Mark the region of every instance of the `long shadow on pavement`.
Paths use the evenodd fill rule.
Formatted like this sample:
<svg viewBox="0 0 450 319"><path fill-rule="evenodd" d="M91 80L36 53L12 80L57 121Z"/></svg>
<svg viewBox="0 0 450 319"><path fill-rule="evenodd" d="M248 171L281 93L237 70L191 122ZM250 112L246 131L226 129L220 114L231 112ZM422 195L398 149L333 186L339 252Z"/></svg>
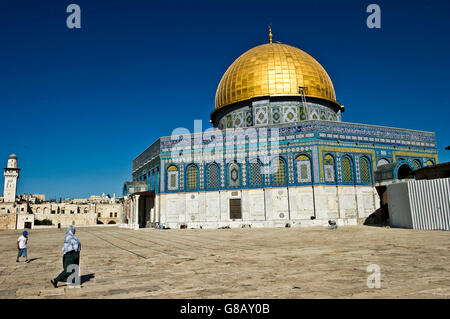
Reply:
<svg viewBox="0 0 450 319"><path fill-rule="evenodd" d="M82 275L80 279L80 283L82 284L86 282L92 280L90 279L95 278L95 274L94 273L90 273L92 274Z"/></svg>

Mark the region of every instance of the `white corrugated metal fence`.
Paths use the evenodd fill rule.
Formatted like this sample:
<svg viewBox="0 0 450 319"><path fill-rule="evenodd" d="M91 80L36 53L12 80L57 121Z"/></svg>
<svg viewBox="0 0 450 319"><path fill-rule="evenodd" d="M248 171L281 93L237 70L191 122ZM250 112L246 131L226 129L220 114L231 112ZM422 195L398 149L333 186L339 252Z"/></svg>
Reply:
<svg viewBox="0 0 450 319"><path fill-rule="evenodd" d="M408 181L408 191L413 227L414 229L435 230L450 230L450 178L445 178L441 179Z"/></svg>

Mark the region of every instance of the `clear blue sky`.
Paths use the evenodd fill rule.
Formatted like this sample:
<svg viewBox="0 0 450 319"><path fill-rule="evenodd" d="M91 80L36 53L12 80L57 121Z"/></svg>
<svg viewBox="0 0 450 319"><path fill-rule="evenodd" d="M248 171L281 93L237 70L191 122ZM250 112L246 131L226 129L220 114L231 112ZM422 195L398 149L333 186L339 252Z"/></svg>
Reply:
<svg viewBox="0 0 450 319"><path fill-rule="evenodd" d="M267 23L272 22L274 40L298 47L315 57L326 69L334 84L338 101L346 106L343 121L432 131L436 132L440 162L450 161L450 152L443 149L450 144L449 115L450 61L449 57L450 1L337 1L331 0L299 1L230 0L188 1L111 0L105 1L64 0L48 1L1 0L0 5L0 96L1 120L0 161L4 168L9 153L17 153L21 170L18 193L45 193L48 198L79 197L103 193L120 195L123 182L131 179L131 161L158 137L169 135L175 127L185 127L193 131L193 121L200 118L206 124L213 109L216 88L227 67L241 54L252 47L268 41ZM374 2L381 6L381 29L367 29L366 24L366 6ZM72 2L81 6L81 29L67 29L66 24L66 8ZM3 177L0 186L3 191Z"/></svg>

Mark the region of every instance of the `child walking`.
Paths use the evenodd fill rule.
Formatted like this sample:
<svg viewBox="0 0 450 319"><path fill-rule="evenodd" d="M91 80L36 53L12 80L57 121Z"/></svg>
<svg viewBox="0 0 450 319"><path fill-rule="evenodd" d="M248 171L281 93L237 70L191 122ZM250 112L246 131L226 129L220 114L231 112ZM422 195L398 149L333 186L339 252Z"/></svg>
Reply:
<svg viewBox="0 0 450 319"><path fill-rule="evenodd" d="M19 262L19 258L22 257L26 258L25 262L28 263L29 263L29 261L27 257L27 249L28 233L29 232L25 231L23 233L18 239L17 243L18 253L17 257L16 262Z"/></svg>

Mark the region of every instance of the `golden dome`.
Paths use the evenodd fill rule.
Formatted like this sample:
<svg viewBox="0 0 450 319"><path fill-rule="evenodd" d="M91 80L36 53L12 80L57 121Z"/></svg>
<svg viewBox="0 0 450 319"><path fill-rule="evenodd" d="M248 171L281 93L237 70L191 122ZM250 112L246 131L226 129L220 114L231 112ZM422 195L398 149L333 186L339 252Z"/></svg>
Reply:
<svg viewBox="0 0 450 319"><path fill-rule="evenodd" d="M306 87L305 96L320 98L331 101L337 104L333 85L330 78L323 67L312 57L300 49L282 43L267 43L253 48L244 53L232 63L223 76L217 88L215 100L215 110L234 103L256 97L269 96L300 96L298 87Z"/></svg>

